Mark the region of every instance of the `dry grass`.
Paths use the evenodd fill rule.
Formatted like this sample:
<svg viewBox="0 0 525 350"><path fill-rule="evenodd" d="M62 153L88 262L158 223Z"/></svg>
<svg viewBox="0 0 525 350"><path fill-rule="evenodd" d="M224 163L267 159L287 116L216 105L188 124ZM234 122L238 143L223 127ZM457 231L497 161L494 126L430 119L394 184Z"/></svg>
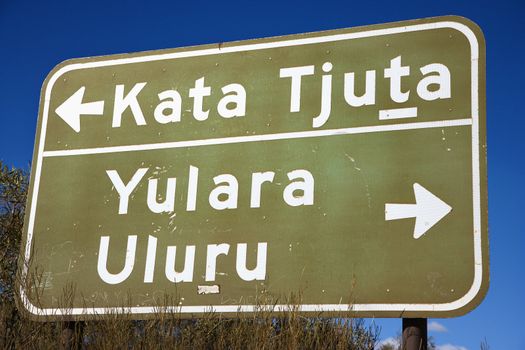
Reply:
<svg viewBox="0 0 525 350"><path fill-rule="evenodd" d="M80 322L57 322L50 318L49 322L33 321L23 318L12 304L2 303L0 307L0 347L16 349L51 349L64 348L79 349L83 348L96 349L158 349L162 348L185 349L360 349L373 350L379 335L377 327L367 327L362 319L326 318L320 314L316 317L307 318L298 313L292 305L285 311L262 309L247 317L225 318L218 314L211 312L198 319L183 319L179 313L157 312L153 319L145 320L133 320L131 315L125 312L109 314L102 319Z"/></svg>

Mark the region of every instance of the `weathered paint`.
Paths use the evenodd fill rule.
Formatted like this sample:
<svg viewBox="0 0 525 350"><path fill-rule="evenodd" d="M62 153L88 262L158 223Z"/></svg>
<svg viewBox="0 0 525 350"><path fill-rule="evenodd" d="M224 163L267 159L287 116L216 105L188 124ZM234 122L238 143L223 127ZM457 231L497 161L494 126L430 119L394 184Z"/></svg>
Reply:
<svg viewBox="0 0 525 350"><path fill-rule="evenodd" d="M261 292L278 298L299 292L302 312L343 312L360 316L413 317L455 316L467 312L480 302L488 286L488 261L485 138L485 45L479 28L461 17L443 17L414 21L209 46L72 60L62 63L51 72L43 85L22 254L29 267L22 272L22 279L38 270L44 273L40 285L29 290L21 286L21 305L34 317L46 315L82 318L125 309L140 318L155 313L166 294L176 300L170 307L189 317L211 309L228 314L254 311ZM452 209L415 239L414 219L400 219L414 214L398 215L394 221L385 220L386 204L416 205L413 187L418 183ZM417 86L426 75L419 69L434 63L444 64L450 72L450 97L428 101L421 98ZM365 71L375 70L376 89L373 103L354 108L344 99L345 73L355 72L355 96L365 93ZM225 85L241 84L246 94L244 115L226 117L219 111ZM158 94L171 89L181 94L180 121L162 124L153 117L162 100ZM213 177L233 174L238 185L236 209L217 209L224 196L212 200L212 192L229 176L214 184ZM406 102L395 102L387 73L398 56L411 73L401 79L400 94L411 90ZM296 206L291 185L298 172L311 175L312 196ZM294 107L292 81L281 69L314 66L314 73L302 76L300 105ZM125 97L146 82L136 97L143 115L142 122L131 106L115 119L117 93ZM197 114L192 91L201 80L212 91L200 107L210 111L206 119ZM174 210L155 214L150 203L161 203L169 190L168 177L175 188ZM77 291L70 305L60 301L65 288L73 283ZM212 281L221 286L220 293L199 293L199 287ZM121 199L124 188L136 174L137 181L125 204ZM148 198L148 189L155 180L159 195ZM175 262L176 269L168 270L165 261ZM43 291L37 303L34 289Z"/></svg>

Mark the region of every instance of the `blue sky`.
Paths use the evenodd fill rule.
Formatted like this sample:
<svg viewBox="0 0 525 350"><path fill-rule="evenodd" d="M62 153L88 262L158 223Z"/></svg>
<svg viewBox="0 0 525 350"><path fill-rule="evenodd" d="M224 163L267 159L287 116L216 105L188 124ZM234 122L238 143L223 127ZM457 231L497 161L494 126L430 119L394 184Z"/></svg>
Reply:
<svg viewBox="0 0 525 350"><path fill-rule="evenodd" d="M213 43L341 28L450 14L465 16L478 24L485 34L487 45L487 107L490 259L491 269L490 289L483 303L471 313L459 318L429 320L431 333L442 350L462 349L478 349L481 339L486 338L493 349L525 349L525 335L521 331L525 306L525 287L522 257L525 241L521 207L523 202L524 154L523 132L525 125L522 106L525 77L523 63L525 57L523 19L525 5L523 1L478 1L470 3L457 1L410 2L406 1L345 1L289 2L268 0L259 2L237 1L195 2L161 1L157 2L121 1L43 1L25 2L0 0L0 87L1 117L0 157L5 163L20 167L26 167L32 156L40 90L44 78L54 66L65 59ZM399 319L375 319L382 328L382 338L394 337L402 325Z"/></svg>

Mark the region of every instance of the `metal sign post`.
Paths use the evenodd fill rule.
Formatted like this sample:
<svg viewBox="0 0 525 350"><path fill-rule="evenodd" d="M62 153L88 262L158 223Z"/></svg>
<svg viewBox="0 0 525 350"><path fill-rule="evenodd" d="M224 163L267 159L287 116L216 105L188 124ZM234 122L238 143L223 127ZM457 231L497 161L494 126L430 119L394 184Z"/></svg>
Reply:
<svg viewBox="0 0 525 350"><path fill-rule="evenodd" d="M428 345L427 318L403 318L402 321L402 350L426 350Z"/></svg>
<svg viewBox="0 0 525 350"><path fill-rule="evenodd" d="M56 66L43 85L22 253L26 268L22 271L19 303L33 318L57 317L82 319L124 310L138 318L150 317L161 307L193 318L211 309L230 316L259 309L262 295L278 300L276 310L283 309L289 293L299 293L302 298L297 307L300 312L382 317L434 317L462 315L480 303L488 286L487 199L486 190L484 40L478 27L464 18L444 17L225 44L71 60Z"/></svg>

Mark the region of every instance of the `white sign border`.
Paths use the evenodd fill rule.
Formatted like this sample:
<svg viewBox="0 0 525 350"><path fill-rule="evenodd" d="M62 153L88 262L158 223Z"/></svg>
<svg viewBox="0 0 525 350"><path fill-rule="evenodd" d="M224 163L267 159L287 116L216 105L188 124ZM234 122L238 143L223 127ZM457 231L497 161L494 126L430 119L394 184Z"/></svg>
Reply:
<svg viewBox="0 0 525 350"><path fill-rule="evenodd" d="M30 259L33 233L46 133L51 92L54 84L61 75L73 70L188 57L194 57L227 53L312 44L411 32L445 28L455 29L464 35L469 41L471 48L472 155L473 193L473 208L474 278L471 287L467 293L453 302L434 304L306 304L298 305L296 311L305 312L374 312L441 312L457 310L465 306L475 299L481 289L483 277L481 215L479 146L479 111L478 80L479 46L476 36L470 28L463 23L446 20L436 22L357 32L253 44L179 52L171 53L84 63L74 63L62 67L51 76L46 87L42 115L42 120L34 180L31 196L31 203L24 256L25 260L22 270L22 282L27 275L27 265ZM30 302L21 283L19 291L22 303L29 313L38 316L56 316L101 315L124 311L133 314L153 314L159 311L159 307L123 307L87 308L39 308ZM261 309L273 307L277 310L287 310L289 305L209 305L205 306L173 306L162 309L166 311L187 314L208 312L212 310L221 313L254 312Z"/></svg>

